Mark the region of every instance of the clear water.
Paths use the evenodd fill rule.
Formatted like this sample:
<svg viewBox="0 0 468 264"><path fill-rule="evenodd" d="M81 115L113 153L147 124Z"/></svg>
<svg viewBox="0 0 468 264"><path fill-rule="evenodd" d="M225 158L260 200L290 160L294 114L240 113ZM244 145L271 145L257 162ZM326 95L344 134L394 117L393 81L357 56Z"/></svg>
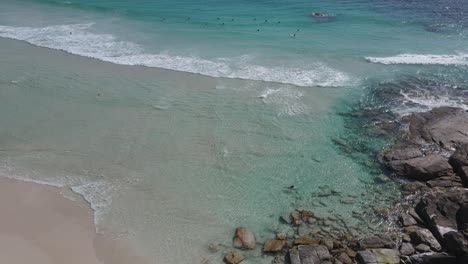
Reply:
<svg viewBox="0 0 468 264"><path fill-rule="evenodd" d="M3 0L0 4L0 36L26 42L0 39L0 171L2 175L69 187L85 196L95 210L99 231L118 233L130 238L142 252L157 263L198 263L207 259L219 264L221 252L212 255L207 249L208 243L217 242L230 246L233 229L240 224L252 228L261 241L287 228L277 217L297 207L309 208L320 215L344 218L348 227L337 221L331 229L359 229L363 232L387 228L370 215L363 219L354 218L352 211L367 213L373 208L391 204L399 198L395 183L378 184L375 180L380 173L371 156L385 145L385 138L365 138L365 130L342 116L368 101L401 115L441 105L465 106L464 95L450 91L467 87L466 3L461 1L370 1L238 1L217 0L151 1L146 0L54 1ZM387 104L368 91L396 88L403 92L402 101ZM255 251L247 253L251 263L268 263L272 258ZM318 11L330 13L335 19L315 20L309 13ZM363 148L343 151L342 142ZM427 91L421 80L430 80L434 85ZM285 186L298 185L298 191L286 191ZM320 196L332 190L340 195ZM444 96L437 94L443 84Z"/></svg>

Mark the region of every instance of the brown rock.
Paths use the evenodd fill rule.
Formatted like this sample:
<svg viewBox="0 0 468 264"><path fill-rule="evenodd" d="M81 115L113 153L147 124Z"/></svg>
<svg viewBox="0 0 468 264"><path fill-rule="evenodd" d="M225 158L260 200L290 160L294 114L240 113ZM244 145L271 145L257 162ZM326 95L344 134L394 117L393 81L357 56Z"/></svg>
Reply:
<svg viewBox="0 0 468 264"><path fill-rule="evenodd" d="M255 235L249 229L242 227L238 227L235 232L235 235L233 239L233 243L234 247L242 249L251 249L255 248L256 244L256 242Z"/></svg>
<svg viewBox="0 0 468 264"><path fill-rule="evenodd" d="M293 244L296 245L303 245L316 244L320 244L321 240L317 238L303 237L297 237L299 238L295 239Z"/></svg>
<svg viewBox="0 0 468 264"><path fill-rule="evenodd" d="M348 256L352 258L355 258L357 254L357 252L353 250L349 249L348 249L345 251Z"/></svg>
<svg viewBox="0 0 468 264"><path fill-rule="evenodd" d="M239 253L237 252L228 252L224 257L225 261L229 264L237 264L241 262L246 258Z"/></svg>
<svg viewBox="0 0 468 264"><path fill-rule="evenodd" d="M263 251L265 252L269 252L274 253L272 252L277 252L281 251L284 247L286 243L286 241L284 240L280 240L274 239L276 240L267 240L264 244Z"/></svg>

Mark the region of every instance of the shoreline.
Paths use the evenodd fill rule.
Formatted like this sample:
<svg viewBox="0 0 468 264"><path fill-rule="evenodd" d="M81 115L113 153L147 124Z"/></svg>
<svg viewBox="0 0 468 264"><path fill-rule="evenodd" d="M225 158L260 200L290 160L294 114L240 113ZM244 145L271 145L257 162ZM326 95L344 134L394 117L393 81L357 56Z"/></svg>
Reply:
<svg viewBox="0 0 468 264"><path fill-rule="evenodd" d="M61 264L65 263L74 264L124 264L129 263L148 264L149 262L139 255L135 253L124 238L113 237L107 234L97 234L93 219L94 214L88 204L83 201L68 198L71 191L66 188L47 185L0 177L0 209L3 214L0 229L0 262L14 264L32 263L41 264Z"/></svg>

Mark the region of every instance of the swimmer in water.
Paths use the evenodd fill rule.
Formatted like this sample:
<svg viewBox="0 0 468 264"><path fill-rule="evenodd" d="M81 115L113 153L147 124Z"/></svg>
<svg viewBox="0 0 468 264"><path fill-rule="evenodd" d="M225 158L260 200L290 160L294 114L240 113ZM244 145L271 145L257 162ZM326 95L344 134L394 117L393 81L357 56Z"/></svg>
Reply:
<svg viewBox="0 0 468 264"><path fill-rule="evenodd" d="M286 187L288 190L296 190L296 187L293 185Z"/></svg>

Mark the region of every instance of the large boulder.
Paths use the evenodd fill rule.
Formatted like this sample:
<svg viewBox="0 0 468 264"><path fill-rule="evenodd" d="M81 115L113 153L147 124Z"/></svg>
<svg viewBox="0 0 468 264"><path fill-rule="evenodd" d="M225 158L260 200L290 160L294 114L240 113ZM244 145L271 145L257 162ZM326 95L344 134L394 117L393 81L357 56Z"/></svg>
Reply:
<svg viewBox="0 0 468 264"><path fill-rule="evenodd" d="M439 155L432 155L424 156L418 149L412 148L406 148L408 149L390 150L384 151L381 156L381 160L386 167L399 175L418 180L427 181L435 178L453 174L453 170L451 166L445 158Z"/></svg>
<svg viewBox="0 0 468 264"><path fill-rule="evenodd" d="M286 240L283 240L276 239L272 240L267 240L264 244L263 251L272 253L281 251L284 247L286 244Z"/></svg>
<svg viewBox="0 0 468 264"><path fill-rule="evenodd" d="M468 242L461 233L455 232L449 232L444 235L444 237L445 247L450 254L461 257L464 256L468 256Z"/></svg>
<svg viewBox="0 0 468 264"><path fill-rule="evenodd" d="M467 166L468 166L468 144L464 144L460 146L459 146L452 156L450 157L449 161L450 163L456 170L462 167Z"/></svg>
<svg viewBox="0 0 468 264"><path fill-rule="evenodd" d="M252 231L244 227L237 227L235 233L233 240L233 246L237 248L244 249L251 249L255 248L256 244L256 240L255 236Z"/></svg>
<svg viewBox="0 0 468 264"><path fill-rule="evenodd" d="M391 237L385 234L381 234L377 235L366 237L360 240L359 241L359 245L361 249L383 248L391 248L395 247L395 243L391 238Z"/></svg>
<svg viewBox="0 0 468 264"><path fill-rule="evenodd" d="M439 252L442 248L439 242L438 241L429 230L421 228L411 233L410 235L412 243L416 245L423 244L428 246L434 250Z"/></svg>
<svg viewBox="0 0 468 264"><path fill-rule="evenodd" d="M389 249L369 249L371 250L359 251L356 258L359 264L399 264L400 262L400 255L398 251L397 250Z"/></svg>
<svg viewBox="0 0 468 264"><path fill-rule="evenodd" d="M325 246L319 245L300 245L289 250L289 259L291 264L318 264L327 263L331 261L331 256L328 250Z"/></svg>
<svg viewBox="0 0 468 264"><path fill-rule="evenodd" d="M457 173L460 177L465 187L468 187L468 144L464 144L460 146L450 158L449 161Z"/></svg>
<svg viewBox="0 0 468 264"><path fill-rule="evenodd" d="M465 143L468 143L468 112L460 108L446 107L440 107L427 112L419 113L414 113L407 118L409 122L409 129L407 137L410 141L420 144L430 143L434 143L443 148L449 150L453 150Z"/></svg>
<svg viewBox="0 0 468 264"><path fill-rule="evenodd" d="M458 231L457 215L464 201L468 201L468 190L459 188L452 190L449 192L432 192L427 194L416 206L416 211L421 218L439 241L442 241L445 234L451 231Z"/></svg>
<svg viewBox="0 0 468 264"><path fill-rule="evenodd" d="M410 258L410 263L415 264L460 264L455 256L450 256L446 254L441 253L437 253L435 254L426 254L412 255Z"/></svg>

